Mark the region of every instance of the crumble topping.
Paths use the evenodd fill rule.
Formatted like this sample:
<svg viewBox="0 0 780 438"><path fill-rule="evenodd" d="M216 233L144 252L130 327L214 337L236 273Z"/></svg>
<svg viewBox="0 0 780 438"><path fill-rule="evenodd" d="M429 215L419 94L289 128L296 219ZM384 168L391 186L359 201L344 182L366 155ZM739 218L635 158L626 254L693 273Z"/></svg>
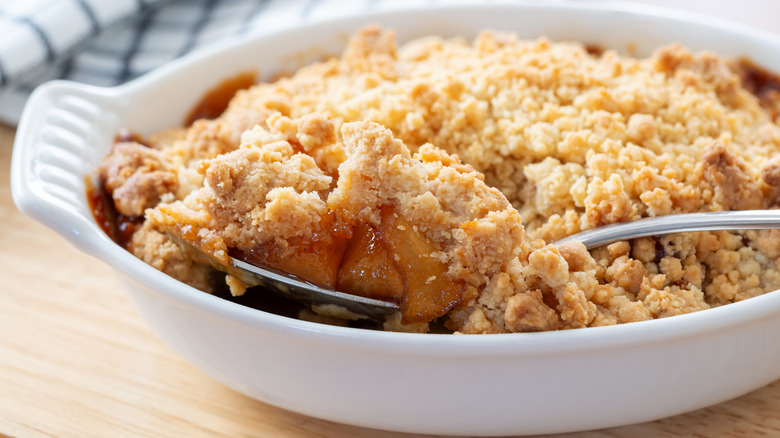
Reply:
<svg viewBox="0 0 780 438"><path fill-rule="evenodd" d="M390 330L428 331L430 321L441 318L450 330L463 333L494 333L566 329L631 322L677 315L743 300L780 288L780 230L684 233L617 243L588 252L580 243L551 244L558 239L589 228L647 217L689 212L775 208L780 191L780 128L763 100L751 93L743 64L706 52L694 54L678 44L660 48L647 59L628 58L610 50L594 56L581 43L522 40L510 33L484 31L473 41L425 37L397 47L393 32L367 26L351 38L342 56L304 67L290 77L239 91L221 117L151 136L146 146L130 142L118 143L100 169L101 180L121 215L145 215L146 221L133 237L130 249L150 265L208 292L212 270L170 241L172 235L205 251L216 265L225 264L229 254L249 258L330 287L348 286L361 294L399 301L403 313L384 324ZM247 284L230 275L226 282L236 296L245 292Z"/></svg>

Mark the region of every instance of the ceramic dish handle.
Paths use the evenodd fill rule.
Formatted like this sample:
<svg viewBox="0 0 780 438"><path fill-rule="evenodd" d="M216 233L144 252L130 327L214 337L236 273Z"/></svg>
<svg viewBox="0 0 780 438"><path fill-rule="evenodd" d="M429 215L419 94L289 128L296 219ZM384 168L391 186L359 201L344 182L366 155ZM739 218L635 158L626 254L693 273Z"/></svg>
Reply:
<svg viewBox="0 0 780 438"><path fill-rule="evenodd" d="M92 87L65 81L54 81L43 85L36 89L25 106L17 132L12 156L11 175L11 185L14 202L22 212L55 230L79 248L93 254L97 243L108 238L96 225L87 202L86 179L92 175L113 141L118 121L116 110L122 102L107 89Z"/></svg>

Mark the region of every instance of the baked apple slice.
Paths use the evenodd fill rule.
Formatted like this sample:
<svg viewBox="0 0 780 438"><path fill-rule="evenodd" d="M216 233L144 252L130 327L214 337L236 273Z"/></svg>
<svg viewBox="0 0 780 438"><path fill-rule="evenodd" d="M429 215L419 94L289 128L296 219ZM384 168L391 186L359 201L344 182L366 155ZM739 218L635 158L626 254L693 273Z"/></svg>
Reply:
<svg viewBox="0 0 780 438"><path fill-rule="evenodd" d="M392 300L400 305L404 323L427 322L444 315L462 299L465 286L448 278L446 265L436 257L437 249L419 230L394 213L384 212L379 226L363 225L357 229L347 248L338 279L338 288L346 292L377 299Z"/></svg>
<svg viewBox="0 0 780 438"><path fill-rule="evenodd" d="M230 249L229 253L233 257L261 267L269 267L276 270L328 289L336 289L339 270L349 240L339 237L329 226L321 226L319 231L313 232L310 236L289 238L281 244L274 240L270 240L245 250ZM327 216L322 222L330 222Z"/></svg>

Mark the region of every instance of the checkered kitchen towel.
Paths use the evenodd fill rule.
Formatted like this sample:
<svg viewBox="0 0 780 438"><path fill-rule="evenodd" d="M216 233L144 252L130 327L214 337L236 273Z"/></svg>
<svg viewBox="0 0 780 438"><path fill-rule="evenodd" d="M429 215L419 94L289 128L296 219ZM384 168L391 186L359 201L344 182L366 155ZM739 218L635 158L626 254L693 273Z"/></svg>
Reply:
<svg viewBox="0 0 780 438"><path fill-rule="evenodd" d="M0 122L16 125L25 101L35 86L57 77L102 86L117 85L141 75L171 60L222 38L241 34L270 31L302 22L378 9L388 9L435 3L431 1L400 0L0 0Z"/></svg>

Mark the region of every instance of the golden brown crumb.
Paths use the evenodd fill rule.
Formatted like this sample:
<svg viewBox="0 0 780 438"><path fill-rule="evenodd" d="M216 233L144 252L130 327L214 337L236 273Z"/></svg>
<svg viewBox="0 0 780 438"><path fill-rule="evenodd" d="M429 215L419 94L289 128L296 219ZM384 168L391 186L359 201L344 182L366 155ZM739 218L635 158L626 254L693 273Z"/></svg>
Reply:
<svg viewBox="0 0 780 438"><path fill-rule="evenodd" d="M153 229L150 223L146 222L134 235L129 248L131 252L146 263L171 276L198 289L208 292L212 291L214 272L211 267L192 260L182 249L163 234Z"/></svg>
<svg viewBox="0 0 780 438"><path fill-rule="evenodd" d="M567 262L569 271L575 272L578 271L583 271L594 268L595 262L583 244L579 242L566 242L558 246L558 248L562 256Z"/></svg>
<svg viewBox="0 0 780 438"><path fill-rule="evenodd" d="M287 239L310 235L318 230L322 217L327 211L324 194L330 187L332 178L324 173L309 155L297 153L281 133L272 133L257 127L243 134L241 148L201 163L199 170L204 176L204 185L183 200L160 205L148 211L147 218L155 227L175 234L197 243L201 249L222 263L226 263L227 248L250 248L269 241L276 241L283 252Z"/></svg>
<svg viewBox="0 0 780 438"><path fill-rule="evenodd" d="M135 216L142 215L145 209L152 207L158 203L163 195L177 191L177 179L175 171L165 156L158 151L135 142L126 142L115 145L100 167L100 176L106 190L112 196L115 206L119 213L128 216Z"/></svg>
<svg viewBox="0 0 780 438"><path fill-rule="evenodd" d="M722 143L716 142L705 149L702 160L705 180L712 184L714 191L713 201L716 205L725 210L735 210L758 209L763 208L765 202L755 177L748 174L747 163L741 158L730 151Z"/></svg>
<svg viewBox="0 0 780 438"><path fill-rule="evenodd" d="M554 330L558 328L558 318L555 311L543 303L541 291L536 290L528 292L514 295L507 300L507 309L505 315L505 321L508 329L515 332L534 331Z"/></svg>

